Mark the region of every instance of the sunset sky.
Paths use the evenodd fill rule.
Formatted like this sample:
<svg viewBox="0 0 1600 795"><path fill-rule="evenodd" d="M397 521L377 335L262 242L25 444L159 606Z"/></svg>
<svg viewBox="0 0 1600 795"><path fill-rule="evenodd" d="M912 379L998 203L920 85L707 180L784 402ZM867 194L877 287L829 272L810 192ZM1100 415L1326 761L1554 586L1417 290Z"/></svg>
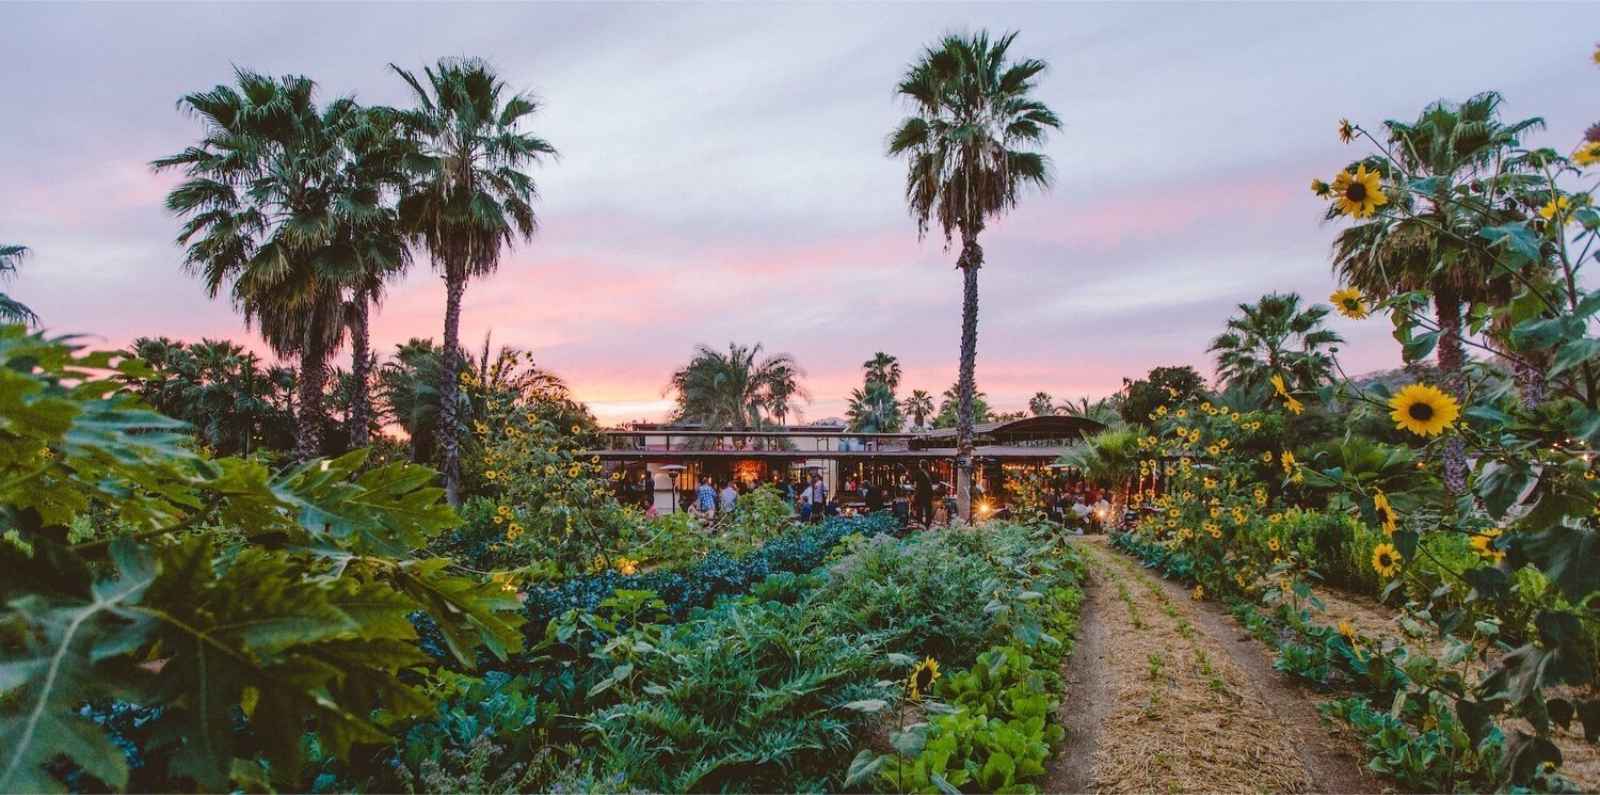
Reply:
<svg viewBox="0 0 1600 795"><path fill-rule="evenodd" d="M88 332L117 347L137 336L230 337L260 347L225 300L212 301L179 266L175 220L160 204L176 177L152 175L146 163L195 141L201 127L174 106L179 95L230 81L232 66L316 78L325 100L349 93L370 104L409 101L387 62L415 68L447 54L485 56L510 84L544 98L533 128L560 148L561 158L538 171L543 231L506 256L496 276L471 284L465 300L463 339L524 347L569 382L604 422L662 416L666 378L697 343L758 342L795 355L809 372L807 419L839 415L864 359L883 349L904 362L905 387L940 392L955 380L961 281L939 239L919 240L902 201L903 164L884 157L884 137L904 111L891 92L906 63L943 31L1020 29L1014 53L1049 61L1038 95L1066 121L1048 145L1056 183L985 232L977 381L999 409L1021 409L1032 392L1102 396L1155 365L1189 363L1211 372L1205 349L1234 305L1272 290L1296 290L1319 302L1334 288L1326 257L1333 232L1306 186L1359 154L1334 135L1341 115L1374 127L1385 118L1412 117L1427 102L1493 88L1507 95L1506 116L1544 115L1550 128L1530 141L1569 150L1600 111L1590 102L1600 81L1590 57L1598 31L1576 22L1575 6L1543 5L761 5L0 5L0 31L10 68L0 88L0 241L34 249L8 293L36 309L52 332ZM411 336L440 336L444 289L423 258L375 317L374 344L385 353ZM1339 320L1353 372L1399 366L1386 321Z"/></svg>

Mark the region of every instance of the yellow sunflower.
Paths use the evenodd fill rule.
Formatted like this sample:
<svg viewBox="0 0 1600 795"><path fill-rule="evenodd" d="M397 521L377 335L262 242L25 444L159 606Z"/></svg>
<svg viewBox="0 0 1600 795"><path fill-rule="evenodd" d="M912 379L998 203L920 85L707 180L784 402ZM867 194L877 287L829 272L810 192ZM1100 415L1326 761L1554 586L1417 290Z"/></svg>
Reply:
<svg viewBox="0 0 1600 795"><path fill-rule="evenodd" d="M1269 451L1264 451L1261 456L1262 463L1269 464L1273 461L1273 454Z"/></svg>
<svg viewBox="0 0 1600 795"><path fill-rule="evenodd" d="M1397 551L1393 545L1385 543L1377 546L1373 551L1371 560L1374 570L1381 576L1386 578L1394 576L1399 570L1401 559Z"/></svg>
<svg viewBox="0 0 1600 795"><path fill-rule="evenodd" d="M1374 497L1374 507L1381 520L1382 528L1386 535L1393 535L1397 528L1397 515L1383 491L1376 491Z"/></svg>
<svg viewBox="0 0 1600 795"><path fill-rule="evenodd" d="M1357 639L1357 632L1353 624L1347 620L1340 620L1337 627L1340 635L1353 645Z"/></svg>
<svg viewBox="0 0 1600 795"><path fill-rule="evenodd" d="M1276 393L1280 396L1285 399L1288 410L1297 415L1303 411L1303 405L1300 401L1293 397L1287 389L1285 382L1281 374L1275 374L1271 376L1270 381Z"/></svg>
<svg viewBox="0 0 1600 795"><path fill-rule="evenodd" d="M1375 171L1369 172L1362 163L1354 173L1348 171L1342 172L1335 178L1332 186L1336 196L1336 203L1340 212L1358 218L1370 217L1378 207L1388 203L1388 198L1381 188L1380 175Z"/></svg>
<svg viewBox="0 0 1600 795"><path fill-rule="evenodd" d="M1570 202L1567 196L1562 196L1545 203L1539 211L1539 215L1546 220L1551 220L1558 214L1565 214L1570 208Z"/></svg>
<svg viewBox="0 0 1600 795"><path fill-rule="evenodd" d="M1191 598L1196 601L1202 601L1205 597L1205 590L1203 586L1197 584L1191 592Z"/></svg>
<svg viewBox="0 0 1600 795"><path fill-rule="evenodd" d="M1581 167L1587 167L1600 162L1600 142L1586 142L1577 148L1572 155L1573 160Z"/></svg>
<svg viewBox="0 0 1600 795"><path fill-rule="evenodd" d="M1341 118L1339 122L1338 127L1338 136L1341 142L1348 144L1354 139L1356 128L1349 120Z"/></svg>
<svg viewBox="0 0 1600 795"><path fill-rule="evenodd" d="M1278 552L1281 547L1280 541L1276 538L1270 538L1267 545L1269 550L1273 552Z"/></svg>
<svg viewBox="0 0 1600 795"><path fill-rule="evenodd" d="M1314 178L1311 182L1311 190L1317 197L1326 198L1331 194L1332 190L1331 186L1325 181Z"/></svg>
<svg viewBox="0 0 1600 795"><path fill-rule="evenodd" d="M933 685L941 675L938 662L930 657L915 666L910 673L907 680L907 690L908 698L912 701L919 701L925 695L931 694Z"/></svg>
<svg viewBox="0 0 1600 795"><path fill-rule="evenodd" d="M1296 467L1296 461L1292 452L1286 450L1282 452L1280 459L1282 468L1286 474L1293 472Z"/></svg>
<svg viewBox="0 0 1600 795"><path fill-rule="evenodd" d="M1496 539L1503 534L1499 528L1493 528L1473 535L1470 541L1471 548L1482 558L1494 563L1500 563L1505 557L1506 552L1493 546Z"/></svg>
<svg viewBox="0 0 1600 795"><path fill-rule="evenodd" d="M1341 314L1352 319L1365 319L1369 313L1369 308L1359 290L1350 287L1346 287L1336 291L1330 295L1330 300Z"/></svg>
<svg viewBox="0 0 1600 795"><path fill-rule="evenodd" d="M1461 411L1455 399L1434 386L1423 384L1413 384L1403 388L1390 399L1391 417L1398 429L1407 430L1420 436L1431 436L1440 434L1455 421Z"/></svg>

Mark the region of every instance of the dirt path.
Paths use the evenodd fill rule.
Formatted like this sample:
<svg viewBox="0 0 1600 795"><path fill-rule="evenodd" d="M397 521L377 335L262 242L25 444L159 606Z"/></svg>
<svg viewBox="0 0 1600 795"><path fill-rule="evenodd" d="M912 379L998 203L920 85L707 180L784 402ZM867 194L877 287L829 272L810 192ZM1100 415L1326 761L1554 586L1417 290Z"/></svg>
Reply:
<svg viewBox="0 0 1600 795"><path fill-rule="evenodd" d="M1105 675L1107 642L1104 615L1115 606L1109 599L1103 584L1104 576L1092 573L1084 585L1085 593L1081 608L1077 639L1063 671L1067 694L1057 714L1068 734L1063 749L1049 763L1041 790L1052 793L1076 793L1090 790L1093 782L1093 758L1098 746L1100 731L1115 701L1109 681Z"/></svg>
<svg viewBox="0 0 1600 795"><path fill-rule="evenodd" d="M1066 670L1069 684L1062 716L1069 730L1068 741L1042 786L1048 792L1374 792L1381 788L1363 775L1353 758L1323 726L1309 700L1275 673L1257 650L1255 659L1244 653L1256 647L1238 642L1241 632L1222 615L1210 613L1174 586L1165 583L1106 547L1102 539L1090 538L1078 545L1091 569L1079 646Z"/></svg>

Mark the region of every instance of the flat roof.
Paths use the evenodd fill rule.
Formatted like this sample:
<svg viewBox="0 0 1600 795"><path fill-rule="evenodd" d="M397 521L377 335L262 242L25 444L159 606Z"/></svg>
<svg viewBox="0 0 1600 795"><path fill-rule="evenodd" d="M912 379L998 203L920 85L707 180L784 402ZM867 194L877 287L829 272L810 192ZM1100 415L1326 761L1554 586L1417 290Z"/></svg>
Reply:
<svg viewBox="0 0 1600 795"><path fill-rule="evenodd" d="M923 459L956 458L956 448L932 448L928 449L850 450L813 451L792 450L651 450L619 449L583 451L577 455L584 457L597 456L603 460L658 461L673 461L687 459L807 460L820 459L855 460L886 459ZM974 454L978 458L1021 459L1056 459L1069 448L1059 446L1037 447L1010 445L995 445L975 447Z"/></svg>

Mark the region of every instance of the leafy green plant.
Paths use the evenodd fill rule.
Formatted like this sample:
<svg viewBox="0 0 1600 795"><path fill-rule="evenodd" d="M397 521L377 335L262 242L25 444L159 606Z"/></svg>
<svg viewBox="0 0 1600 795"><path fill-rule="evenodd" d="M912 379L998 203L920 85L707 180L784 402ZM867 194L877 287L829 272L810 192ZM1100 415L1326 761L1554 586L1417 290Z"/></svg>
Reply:
<svg viewBox="0 0 1600 795"><path fill-rule="evenodd" d="M398 464L362 471L363 453L311 463L274 475L261 464L236 458L208 459L184 447L185 427L120 394L105 372L136 373L140 364L119 354L91 353L11 327L0 327L0 517L0 568L13 574L0 583L0 790L57 790L49 769L63 758L109 787L122 788L129 779L124 757L77 708L91 698L113 695L146 706L162 706L163 737L174 745L171 772L209 790L265 779L292 785L306 756L302 736L309 727L330 755L345 756L354 743L387 742L393 721L428 713L433 703L400 674L425 661L410 616L420 611L432 616L451 655L470 665L480 645L501 658L520 647L515 597L496 582L451 573L449 560L409 556L456 520L427 468ZM68 544L69 526L84 516L115 516L122 534Z"/></svg>

